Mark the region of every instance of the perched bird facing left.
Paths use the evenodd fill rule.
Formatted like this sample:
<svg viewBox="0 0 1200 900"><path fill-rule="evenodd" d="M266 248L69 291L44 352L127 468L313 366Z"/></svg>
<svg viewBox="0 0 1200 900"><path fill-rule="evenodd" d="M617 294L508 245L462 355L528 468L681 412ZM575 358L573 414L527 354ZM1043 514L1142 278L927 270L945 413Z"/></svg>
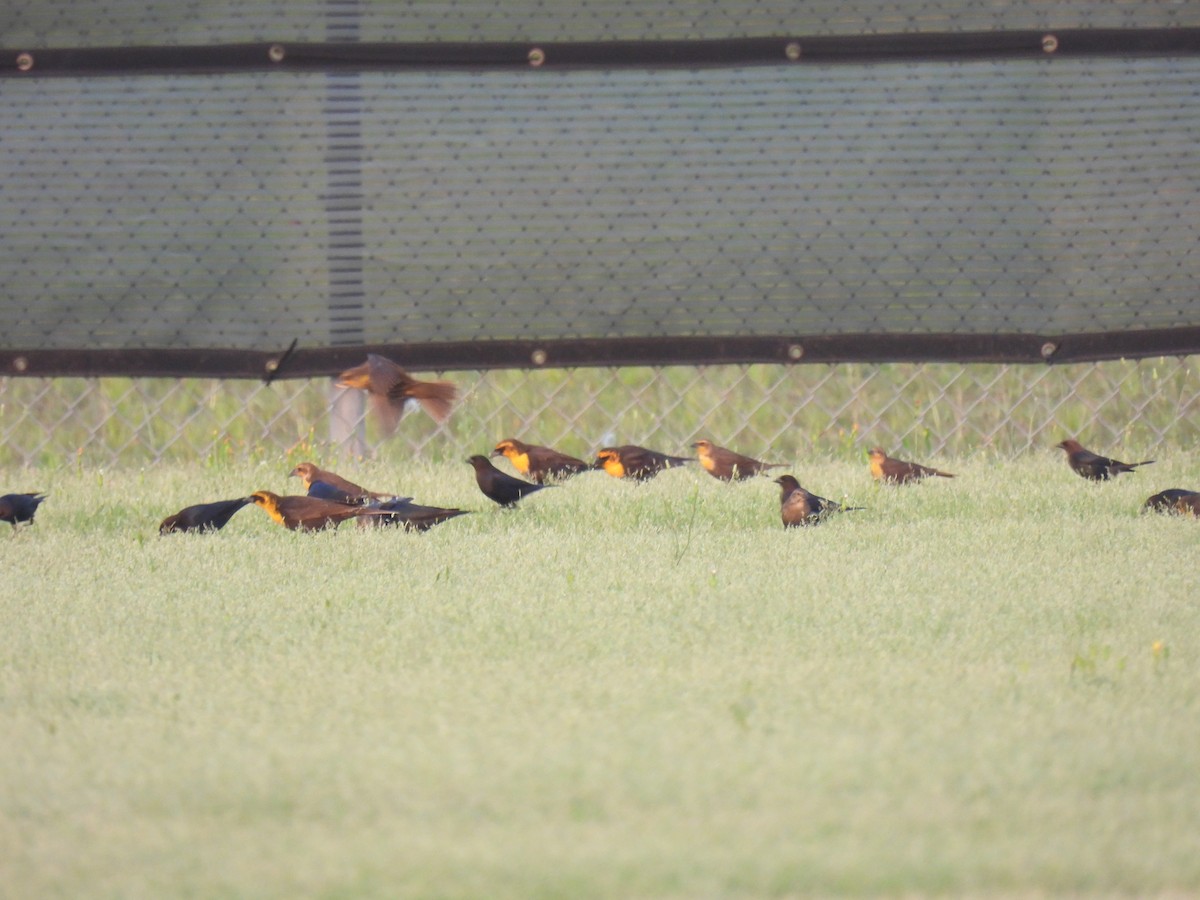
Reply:
<svg viewBox="0 0 1200 900"><path fill-rule="evenodd" d="M350 505L313 497L294 495L282 496L263 490L254 492L247 499L265 510L273 520L291 530L303 530L308 531L321 530L330 526L335 527L343 521L361 516L383 516L385 512L357 505Z"/></svg>
<svg viewBox="0 0 1200 900"><path fill-rule="evenodd" d="M366 362L341 373L337 386L366 390L387 434L394 432L403 414L406 401L415 399L437 422L445 422L457 397L457 388L453 383L444 381L422 381L414 378L395 362L377 354L368 354Z"/></svg>
<svg viewBox="0 0 1200 900"><path fill-rule="evenodd" d="M548 447L527 444L516 439L510 438L499 441L493 450L492 457L504 455L522 475L530 477L539 484L544 483L546 477L563 478L589 470L593 467L581 460Z"/></svg>
<svg viewBox="0 0 1200 900"><path fill-rule="evenodd" d="M890 458L882 448L876 447L869 450L870 470L876 480L898 484L917 482L929 477L954 478L953 474L927 467L916 463Z"/></svg>
<svg viewBox="0 0 1200 900"><path fill-rule="evenodd" d="M1142 512L1153 511L1164 513L1174 513L1196 517L1200 517L1200 492L1176 488L1162 491L1148 498L1143 505Z"/></svg>
<svg viewBox="0 0 1200 900"><path fill-rule="evenodd" d="M10 523L15 530L19 523L33 523L35 514L40 504L45 500L47 495L41 492L32 493L14 493L0 496L0 520Z"/></svg>
<svg viewBox="0 0 1200 900"><path fill-rule="evenodd" d="M861 510L861 507L847 507L811 493L801 486L793 475L784 475L774 480L781 488L780 505L783 528L800 527L818 524L831 513Z"/></svg>
<svg viewBox="0 0 1200 900"><path fill-rule="evenodd" d="M164 535L169 533L198 531L207 532L219 530L225 526L233 515L252 501L248 496L234 499L193 505L184 508L177 513L164 519L160 525L159 532Z"/></svg>
<svg viewBox="0 0 1200 900"><path fill-rule="evenodd" d="M697 450L697 456L702 467L715 478L728 481L745 479L783 465L764 462L716 445L710 441L701 439L691 445Z"/></svg>
<svg viewBox="0 0 1200 900"><path fill-rule="evenodd" d="M1068 464L1080 476L1090 480L1107 480L1125 472L1132 472L1135 467L1151 464L1155 460L1148 460L1135 463L1127 463L1101 456L1086 449L1075 439L1067 439L1054 446L1066 451Z"/></svg>
<svg viewBox="0 0 1200 900"><path fill-rule="evenodd" d="M673 456L635 445L624 445L616 447L601 448L597 453L596 467L601 468L610 475L617 478L628 478L638 481L648 480L667 468L680 466L694 461L689 457Z"/></svg>
<svg viewBox="0 0 1200 900"><path fill-rule="evenodd" d="M486 456L476 454L466 461L474 467L477 484L484 494L502 507L512 507L524 496L555 485L531 483L507 474L496 468Z"/></svg>

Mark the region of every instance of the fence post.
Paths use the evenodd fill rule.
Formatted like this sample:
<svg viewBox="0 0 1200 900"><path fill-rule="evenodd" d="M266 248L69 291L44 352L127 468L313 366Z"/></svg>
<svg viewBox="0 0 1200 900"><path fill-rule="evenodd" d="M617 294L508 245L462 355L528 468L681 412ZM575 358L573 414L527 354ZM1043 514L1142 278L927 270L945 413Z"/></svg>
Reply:
<svg viewBox="0 0 1200 900"><path fill-rule="evenodd" d="M347 457L363 457L367 455L364 418L365 406L365 394L360 390L338 387L334 381L330 389L330 410L329 435L331 443Z"/></svg>

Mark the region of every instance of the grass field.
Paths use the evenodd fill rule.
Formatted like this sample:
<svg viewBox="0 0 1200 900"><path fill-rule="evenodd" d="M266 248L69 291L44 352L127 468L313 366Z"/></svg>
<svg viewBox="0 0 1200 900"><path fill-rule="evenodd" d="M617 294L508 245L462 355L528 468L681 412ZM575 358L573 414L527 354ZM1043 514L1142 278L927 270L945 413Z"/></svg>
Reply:
<svg viewBox="0 0 1200 900"><path fill-rule="evenodd" d="M157 521L187 504L288 487L288 463L6 472L3 490L50 490L34 527L0 535L5 588L0 597L0 895L16 897L771 897L805 895L1192 895L1200 893L1200 606L1196 563L1200 521L1137 514L1144 497L1169 486L1200 488L1200 458L1182 453L1107 485L1083 482L1051 451L1015 461L932 459L961 477L907 488L876 487L862 462L808 460L792 469L811 490L869 507L814 529L784 532L770 479L725 486L697 471L670 471L640 488L592 472L501 513L478 493L465 463L335 465L360 482L478 511L418 536L385 530L291 534L251 506L216 535L157 537Z"/></svg>

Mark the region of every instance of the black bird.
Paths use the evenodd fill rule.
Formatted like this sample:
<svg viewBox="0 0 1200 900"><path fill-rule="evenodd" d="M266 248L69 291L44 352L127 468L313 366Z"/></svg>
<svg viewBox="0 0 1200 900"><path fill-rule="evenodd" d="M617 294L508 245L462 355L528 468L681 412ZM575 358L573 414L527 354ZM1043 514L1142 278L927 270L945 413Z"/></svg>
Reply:
<svg viewBox="0 0 1200 900"><path fill-rule="evenodd" d="M523 496L556 485L531 483L507 474L496 468L486 456L476 454L466 461L473 466L478 486L484 494L502 507L513 507Z"/></svg>
<svg viewBox="0 0 1200 900"><path fill-rule="evenodd" d="M1143 505L1142 512L1153 511L1163 513L1174 513L1182 515L1200 516L1200 492L1177 488L1165 490L1149 497Z"/></svg>
<svg viewBox="0 0 1200 900"><path fill-rule="evenodd" d="M45 500L47 495L41 492L33 493L16 493L0 496L0 520L10 523L15 530L19 523L33 523L35 514L40 504Z"/></svg>
<svg viewBox="0 0 1200 900"><path fill-rule="evenodd" d="M833 501L815 495L800 486L796 478L791 475L784 475L774 480L781 486L780 508L783 525L786 528L815 525L834 512L854 511L864 509L859 507L846 507Z"/></svg>
<svg viewBox="0 0 1200 900"><path fill-rule="evenodd" d="M160 534L195 531L208 532L219 530L224 527L235 513L253 501L247 497L194 505L185 508L163 520L159 529Z"/></svg>
<svg viewBox="0 0 1200 900"><path fill-rule="evenodd" d="M1120 473L1131 472L1137 467L1153 463L1154 459L1133 463L1127 463L1101 456L1086 449L1075 439L1067 439L1054 446L1066 451L1068 464L1080 476L1090 480L1105 480L1116 477Z"/></svg>
<svg viewBox="0 0 1200 900"><path fill-rule="evenodd" d="M436 525L455 517L470 513L470 511L456 508L444 508L422 505L412 502L412 498L396 498L391 500L371 503L367 508L382 511L390 514L369 518L359 518L359 526L370 525L386 526L397 525L408 531L424 532Z"/></svg>

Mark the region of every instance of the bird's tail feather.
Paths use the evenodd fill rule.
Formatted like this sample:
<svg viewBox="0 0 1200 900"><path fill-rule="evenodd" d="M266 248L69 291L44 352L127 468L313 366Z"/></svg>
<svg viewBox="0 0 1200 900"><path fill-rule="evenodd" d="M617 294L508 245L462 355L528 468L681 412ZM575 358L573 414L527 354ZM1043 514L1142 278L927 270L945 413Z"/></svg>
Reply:
<svg viewBox="0 0 1200 900"><path fill-rule="evenodd" d="M450 382L417 381L413 384L408 392L408 396L418 401L429 415L439 422L446 421L457 398L458 392L457 386Z"/></svg>

